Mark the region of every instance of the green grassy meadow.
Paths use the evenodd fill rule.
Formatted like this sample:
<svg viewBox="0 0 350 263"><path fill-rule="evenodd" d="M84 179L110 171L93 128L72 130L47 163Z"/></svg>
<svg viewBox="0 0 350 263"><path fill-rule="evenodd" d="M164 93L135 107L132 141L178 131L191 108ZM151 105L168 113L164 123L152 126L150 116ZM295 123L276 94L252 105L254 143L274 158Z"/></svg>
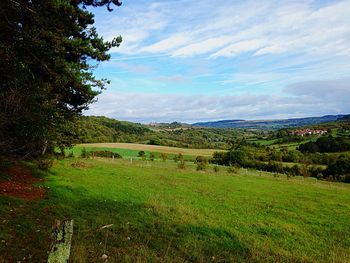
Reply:
<svg viewBox="0 0 350 263"><path fill-rule="evenodd" d="M42 200L28 201L7 197L0 197L0 262L16 262L25 258L30 262L45 262L50 244L50 233L54 220L67 218L75 220L71 258L71 262L100 262L103 254L110 256L109 262L349 262L350 244L350 186L345 184L324 182L315 180L298 178L288 179L282 175L276 175L241 169L239 174L229 174L223 166L217 173L209 166L206 172L197 172L193 163L186 163L186 169L179 169L174 161L164 161L115 160L99 158L91 159L68 158L56 162L49 172L35 174L46 179L44 184L48 189L47 196ZM106 229L100 228L110 224L114 225Z"/></svg>
<svg viewBox="0 0 350 263"><path fill-rule="evenodd" d="M84 148L82 147L93 149L99 148L112 149L117 149L130 150L130 152L135 151L137 152L141 150L146 151L144 152L165 153L171 155L176 155L180 153L186 156L198 156L198 155L210 157L214 152L219 151L223 151L219 149L202 149L184 148L174 147L155 145L144 144L132 143L88 143L84 144L80 144L75 147Z"/></svg>
<svg viewBox="0 0 350 263"><path fill-rule="evenodd" d="M207 157L211 157L215 151L221 151L223 150L207 149L198 149L180 148L164 146L156 146L144 144L118 143L96 143L94 144L83 144L77 145L69 149L65 149L67 154L72 153L76 156L80 155L83 149L90 151L109 151L117 153L127 159L133 158L134 159L142 159L138 157L139 151L144 151L147 158L149 158L150 154L153 153L156 159L161 159L161 154L164 153L167 155L167 159L172 159L180 153L182 154L184 159L188 161L193 161L199 155Z"/></svg>

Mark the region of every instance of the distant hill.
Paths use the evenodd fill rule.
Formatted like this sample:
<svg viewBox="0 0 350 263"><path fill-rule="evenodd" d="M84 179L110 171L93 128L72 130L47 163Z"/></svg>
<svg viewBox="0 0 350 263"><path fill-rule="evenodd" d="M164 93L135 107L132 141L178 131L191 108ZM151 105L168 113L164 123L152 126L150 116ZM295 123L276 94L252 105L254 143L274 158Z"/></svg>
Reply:
<svg viewBox="0 0 350 263"><path fill-rule="evenodd" d="M146 125L124 121L117 120L101 116L83 116L77 121L76 143L88 143L111 142L144 143L145 144L189 148L204 148L221 149L227 147L227 140L234 137L236 138L251 135L253 132L246 132L243 136L243 131L228 129L219 129L199 127L194 127L188 124L176 122L170 123L151 123L151 125Z"/></svg>
<svg viewBox="0 0 350 263"><path fill-rule="evenodd" d="M191 128L192 126L192 125L184 123L176 122L177 121L170 123L155 123L157 122L150 123L149 122L148 127L159 129L166 129L170 130L186 128Z"/></svg>
<svg viewBox="0 0 350 263"><path fill-rule="evenodd" d="M257 129L278 129L292 127L304 126L317 124L322 123L336 121L344 118L349 115L325 115L327 116L317 117L297 118L274 120L225 120L209 122L202 122L194 123L193 126L201 127L220 128L234 128Z"/></svg>

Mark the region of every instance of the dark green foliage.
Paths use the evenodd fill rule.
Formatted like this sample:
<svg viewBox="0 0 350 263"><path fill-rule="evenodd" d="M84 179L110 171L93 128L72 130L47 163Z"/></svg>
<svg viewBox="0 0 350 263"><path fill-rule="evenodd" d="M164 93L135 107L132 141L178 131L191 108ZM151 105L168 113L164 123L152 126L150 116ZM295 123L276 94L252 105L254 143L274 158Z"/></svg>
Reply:
<svg viewBox="0 0 350 263"><path fill-rule="evenodd" d="M185 169L185 162L183 159L179 161L177 165L178 168L181 169Z"/></svg>
<svg viewBox="0 0 350 263"><path fill-rule="evenodd" d="M297 151L290 151L285 149L281 151L252 145L250 146L239 146L235 149L225 152L215 152L210 162L215 164L229 166L233 166L257 169L258 170L276 173L283 173L292 176L317 177L318 174L323 173L323 168L313 166L304 164L302 165L285 166L282 161L289 161L294 162L303 161L307 161L307 158Z"/></svg>
<svg viewBox="0 0 350 263"><path fill-rule="evenodd" d="M276 143L283 144L281 143L286 143L299 142L303 141L304 138L300 136L294 135L290 129L280 129L282 130L278 130L275 134L274 137L277 138L277 139Z"/></svg>
<svg viewBox="0 0 350 263"><path fill-rule="evenodd" d="M112 158L121 159L122 157L121 155L115 152L110 151L106 150L102 150L86 151L85 148L83 148L81 156L82 158L99 157L108 158Z"/></svg>
<svg viewBox="0 0 350 263"><path fill-rule="evenodd" d="M84 147L81 151L81 157L83 158L87 158L88 156L87 152L85 148Z"/></svg>
<svg viewBox="0 0 350 263"><path fill-rule="evenodd" d="M329 152L335 152L350 151L350 138L340 137L326 136L328 137L323 137L319 138L316 142L310 142L303 144L300 145L298 149L302 152L305 153L309 153L322 152L320 153Z"/></svg>
<svg viewBox="0 0 350 263"><path fill-rule="evenodd" d="M144 151L139 151L138 153L138 157L140 157L144 158L146 155Z"/></svg>
<svg viewBox="0 0 350 263"><path fill-rule="evenodd" d="M150 160L150 161L154 161L155 157L155 154L154 153L150 153L150 158L149 156Z"/></svg>
<svg viewBox="0 0 350 263"><path fill-rule="evenodd" d="M342 155L334 163L330 164L324 172L325 177L329 178L332 177L337 180L344 180L348 181L348 179L350 175L350 159L348 156Z"/></svg>
<svg viewBox="0 0 350 263"><path fill-rule="evenodd" d="M165 161L166 161L168 157L168 155L164 153L161 153L160 156L164 162Z"/></svg>
<svg viewBox="0 0 350 263"><path fill-rule="evenodd" d="M195 160L196 165L197 164L199 163L203 163L207 164L208 162L207 158L203 156L197 156Z"/></svg>
<svg viewBox="0 0 350 263"><path fill-rule="evenodd" d="M238 173L240 169L240 167L238 166L230 166L227 168L227 172L231 174L238 174Z"/></svg>
<svg viewBox="0 0 350 263"><path fill-rule="evenodd" d="M207 164L205 163L200 162L202 163L197 163L196 170L199 171L205 171L207 166Z"/></svg>
<svg viewBox="0 0 350 263"><path fill-rule="evenodd" d="M214 172L219 172L220 170L219 166L214 166L213 169Z"/></svg>
<svg viewBox="0 0 350 263"><path fill-rule="evenodd" d="M220 165L228 165L229 162L227 152L214 152L212 159L209 161L212 163Z"/></svg>
<svg viewBox="0 0 350 263"><path fill-rule="evenodd" d="M173 159L175 162L182 161L184 160L184 158L182 154L180 153L176 155L175 155Z"/></svg>
<svg viewBox="0 0 350 263"><path fill-rule="evenodd" d="M37 161L37 165L38 169L45 171L49 170L53 165L53 159L51 158L47 158L43 159L42 157L42 159L38 159Z"/></svg>
<svg viewBox="0 0 350 263"><path fill-rule="evenodd" d="M3 157L2 159L0 155L0 179L6 179L6 180L10 179L6 172L6 170L10 168L11 166L11 162L8 160L4 158Z"/></svg>
<svg viewBox="0 0 350 263"><path fill-rule="evenodd" d="M79 0L75 1L55 0L2 0L0 4L0 68L1 72L0 95L0 150L7 154L36 157L57 147L63 148L75 142L74 122L77 116L93 102L95 97L103 88L107 81L98 79L93 76L92 67L95 62L108 60L110 56L107 52L111 48L120 44L121 36L109 42L105 42L97 33L93 25L94 21L92 12L81 7L106 5L110 8L111 3L118 3L114 0Z"/></svg>
<svg viewBox="0 0 350 263"><path fill-rule="evenodd" d="M206 169L208 162L207 158L206 158L202 156L197 156L195 160L195 162L197 165L196 170L198 171L202 170L206 170Z"/></svg>
<svg viewBox="0 0 350 263"><path fill-rule="evenodd" d="M158 138L152 138L154 139L150 139L148 143L150 145L160 145L161 144Z"/></svg>

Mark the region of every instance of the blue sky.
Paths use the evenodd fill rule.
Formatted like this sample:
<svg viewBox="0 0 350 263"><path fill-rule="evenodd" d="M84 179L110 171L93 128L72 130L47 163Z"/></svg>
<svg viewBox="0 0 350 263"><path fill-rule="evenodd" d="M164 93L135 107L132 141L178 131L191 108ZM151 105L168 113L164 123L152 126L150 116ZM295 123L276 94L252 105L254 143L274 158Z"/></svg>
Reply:
<svg viewBox="0 0 350 263"><path fill-rule="evenodd" d="M342 113L350 113L350 1L290 1L178 0L138 1L124 0L122 6L109 13L105 8L94 8L96 26L100 35L109 40L121 34L124 40L121 46L111 50L112 57L110 61L102 63L95 72L97 76L110 79L111 83L86 114L95 115L103 115L119 119L146 123L151 121L164 122L178 121L187 122L226 119L272 119L311 116Z"/></svg>

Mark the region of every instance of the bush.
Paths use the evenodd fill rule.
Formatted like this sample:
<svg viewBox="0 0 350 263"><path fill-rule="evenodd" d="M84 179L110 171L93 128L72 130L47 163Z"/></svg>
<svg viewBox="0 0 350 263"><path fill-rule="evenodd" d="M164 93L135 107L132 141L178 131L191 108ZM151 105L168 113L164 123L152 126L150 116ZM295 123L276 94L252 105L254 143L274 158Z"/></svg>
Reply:
<svg viewBox="0 0 350 263"><path fill-rule="evenodd" d="M108 158L113 158L113 157L117 159L121 159L123 157L119 154L111 151L103 150L105 151L93 151L86 153L91 156L92 154L92 156Z"/></svg>
<svg viewBox="0 0 350 263"><path fill-rule="evenodd" d="M179 154L174 156L173 160L176 162L184 160L183 156L180 152Z"/></svg>
<svg viewBox="0 0 350 263"><path fill-rule="evenodd" d="M142 158L146 156L144 155L146 155L144 151L139 151L138 153L138 157L142 157Z"/></svg>
<svg viewBox="0 0 350 263"><path fill-rule="evenodd" d="M199 171L205 171L206 169L206 163L197 163L197 165L196 170Z"/></svg>
<svg viewBox="0 0 350 263"><path fill-rule="evenodd" d="M177 164L179 165L177 165L179 169L185 169L185 162L186 161L182 160Z"/></svg>
<svg viewBox="0 0 350 263"><path fill-rule="evenodd" d="M168 157L168 155L164 153L161 153L160 156L164 162L165 161L166 161Z"/></svg>
<svg viewBox="0 0 350 263"><path fill-rule="evenodd" d="M214 166L213 169L214 172L219 172L220 168L219 170L219 166Z"/></svg>
<svg viewBox="0 0 350 263"><path fill-rule="evenodd" d="M81 151L81 157L84 158L88 158L88 157L87 153L86 148L83 148Z"/></svg>
<svg viewBox="0 0 350 263"><path fill-rule="evenodd" d="M236 166L229 166L227 170L228 173L233 174L238 174L238 173L240 169L240 167Z"/></svg>
<svg viewBox="0 0 350 263"><path fill-rule="evenodd" d="M341 176L350 174L350 157L345 155L341 155L334 163L330 164L324 172L325 175L329 177L331 176L338 180L341 180Z"/></svg>
<svg viewBox="0 0 350 263"><path fill-rule="evenodd" d="M150 153L150 161L154 161L155 157L155 154L154 153Z"/></svg>
<svg viewBox="0 0 350 263"><path fill-rule="evenodd" d="M207 158L206 158L202 156L197 156L195 162L195 164L202 163L203 163L207 164L208 162Z"/></svg>
<svg viewBox="0 0 350 263"><path fill-rule="evenodd" d="M321 173L317 174L316 178L319 179L317 180L323 179L323 175L324 174Z"/></svg>
<svg viewBox="0 0 350 263"><path fill-rule="evenodd" d="M37 165L38 169L45 171L49 170L53 165L53 159L47 158L49 159L40 159L37 161Z"/></svg>

